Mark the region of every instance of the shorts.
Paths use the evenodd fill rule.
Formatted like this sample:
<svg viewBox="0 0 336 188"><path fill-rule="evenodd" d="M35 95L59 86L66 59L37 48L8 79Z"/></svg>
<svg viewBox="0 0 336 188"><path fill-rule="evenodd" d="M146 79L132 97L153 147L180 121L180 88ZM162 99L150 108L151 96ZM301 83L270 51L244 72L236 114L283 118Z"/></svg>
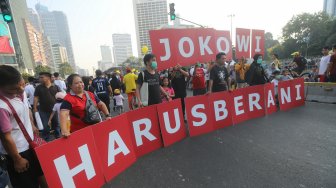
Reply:
<svg viewBox="0 0 336 188"><path fill-rule="evenodd" d="M41 168L40 164L33 150L31 149L30 149L20 153L19 154L29 162L29 167L27 171L20 173L16 172L14 167L14 163L12 159L9 155L6 155L7 161L7 169L10 179L12 186L16 188L38 188L39 186L38 178L42 176L43 176L43 172Z"/></svg>

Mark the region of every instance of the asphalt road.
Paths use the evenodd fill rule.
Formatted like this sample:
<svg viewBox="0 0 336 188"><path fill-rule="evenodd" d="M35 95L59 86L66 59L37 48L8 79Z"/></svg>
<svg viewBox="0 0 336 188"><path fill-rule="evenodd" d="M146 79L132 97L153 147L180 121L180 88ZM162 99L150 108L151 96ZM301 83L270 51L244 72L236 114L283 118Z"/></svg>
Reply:
<svg viewBox="0 0 336 188"><path fill-rule="evenodd" d="M106 188L110 187L117 188L158 188L162 187L185 188L211 187L215 188L224 187L273 187L297 188L313 187L336 188L336 104L306 103L306 106L293 109L287 112L278 112L272 115L248 121L238 125L218 130L211 133L193 138L189 137L169 147L155 151L139 159L135 164L104 186Z"/></svg>

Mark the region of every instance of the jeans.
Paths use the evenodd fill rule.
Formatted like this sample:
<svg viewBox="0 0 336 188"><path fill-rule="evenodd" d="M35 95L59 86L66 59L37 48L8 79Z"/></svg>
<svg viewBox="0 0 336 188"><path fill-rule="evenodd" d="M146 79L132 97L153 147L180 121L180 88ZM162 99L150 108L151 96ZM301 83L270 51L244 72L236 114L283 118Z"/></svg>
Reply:
<svg viewBox="0 0 336 188"><path fill-rule="evenodd" d="M39 110L40 117L44 128L42 132L42 138L46 140L46 141L50 141L51 140L50 135L50 129L48 123L49 119L51 115L51 112L44 112ZM60 125L59 126L58 116L57 112L56 112L52 119L51 124L52 124L51 126L54 131L55 137L58 138L61 136Z"/></svg>

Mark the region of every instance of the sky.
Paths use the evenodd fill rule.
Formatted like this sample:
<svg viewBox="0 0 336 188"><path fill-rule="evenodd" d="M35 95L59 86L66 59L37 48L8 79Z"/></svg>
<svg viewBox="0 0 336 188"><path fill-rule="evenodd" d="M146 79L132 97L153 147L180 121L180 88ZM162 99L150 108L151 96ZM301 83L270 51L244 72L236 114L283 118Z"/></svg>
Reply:
<svg viewBox="0 0 336 188"><path fill-rule="evenodd" d="M36 3L40 3L47 6L50 10L57 10L62 11L67 15L75 58L76 63L79 67L89 69L90 73L93 70L92 66L97 67L97 62L101 60L100 45L107 45L112 46L112 33L127 33L131 34L132 40L133 54L137 56L136 34L135 27L132 0L27 0L28 7L34 8ZM234 14L232 21L233 28L239 28L262 29L273 34L275 39L281 36L282 29L293 16L304 12L313 13L322 11L323 7L323 0L208 0L204 1L188 0L168 0L168 3L175 3L175 12L181 17L208 27L220 30L230 30L231 26L230 14ZM183 25L188 23L181 21ZM233 30L233 36L236 34Z"/></svg>

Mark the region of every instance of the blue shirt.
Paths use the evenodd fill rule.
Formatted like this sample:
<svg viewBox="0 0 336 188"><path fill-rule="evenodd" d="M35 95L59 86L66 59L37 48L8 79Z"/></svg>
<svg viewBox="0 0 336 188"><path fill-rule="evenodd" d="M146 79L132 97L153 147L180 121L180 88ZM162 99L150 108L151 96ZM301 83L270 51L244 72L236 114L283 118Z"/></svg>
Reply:
<svg viewBox="0 0 336 188"><path fill-rule="evenodd" d="M98 77L93 80L92 85L95 89L97 95L103 94L107 94L107 95L109 94L108 91L109 82L108 82L107 78L102 77Z"/></svg>

